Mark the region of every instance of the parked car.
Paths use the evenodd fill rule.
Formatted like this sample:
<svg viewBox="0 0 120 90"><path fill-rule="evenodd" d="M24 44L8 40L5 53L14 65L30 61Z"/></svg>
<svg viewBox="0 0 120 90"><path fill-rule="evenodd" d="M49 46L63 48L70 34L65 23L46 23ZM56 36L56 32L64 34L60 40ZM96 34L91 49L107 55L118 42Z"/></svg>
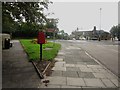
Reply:
<svg viewBox="0 0 120 90"><path fill-rule="evenodd" d="M91 38L91 40L98 40L98 38Z"/></svg>
<svg viewBox="0 0 120 90"><path fill-rule="evenodd" d="M2 38L2 49L10 49L8 48L12 47L12 43L10 42L11 38L10 39L10 34L1 33L3 34L1 34Z"/></svg>

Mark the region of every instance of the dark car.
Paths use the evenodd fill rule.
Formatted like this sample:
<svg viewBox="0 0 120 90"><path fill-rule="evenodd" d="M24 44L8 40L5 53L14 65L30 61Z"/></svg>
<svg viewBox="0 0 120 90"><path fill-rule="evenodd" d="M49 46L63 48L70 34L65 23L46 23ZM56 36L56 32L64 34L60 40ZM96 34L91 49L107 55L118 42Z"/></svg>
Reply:
<svg viewBox="0 0 120 90"><path fill-rule="evenodd" d="M1 33L3 34L0 35L2 39L2 49L10 49L8 48L12 47L12 43L10 43L11 37L10 39L10 34Z"/></svg>

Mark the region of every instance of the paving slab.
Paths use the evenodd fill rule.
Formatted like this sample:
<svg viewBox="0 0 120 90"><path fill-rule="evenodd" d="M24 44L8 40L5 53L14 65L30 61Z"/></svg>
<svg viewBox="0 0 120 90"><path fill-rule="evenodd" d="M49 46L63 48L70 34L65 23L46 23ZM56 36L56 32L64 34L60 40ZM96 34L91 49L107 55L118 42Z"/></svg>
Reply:
<svg viewBox="0 0 120 90"><path fill-rule="evenodd" d="M93 87L103 87L104 89L105 86L100 79L90 79L84 78L84 80L87 86L90 87L90 86Z"/></svg>
<svg viewBox="0 0 120 90"><path fill-rule="evenodd" d="M75 64L66 64L66 67L76 67Z"/></svg>
<svg viewBox="0 0 120 90"><path fill-rule="evenodd" d="M98 63L94 61L90 61L92 62L86 62L87 65L98 65Z"/></svg>
<svg viewBox="0 0 120 90"><path fill-rule="evenodd" d="M62 71L52 71L52 75L50 76L61 76L62 78Z"/></svg>
<svg viewBox="0 0 120 90"><path fill-rule="evenodd" d="M105 76L110 79L115 79L116 78L113 74L109 73L104 73Z"/></svg>
<svg viewBox="0 0 120 90"><path fill-rule="evenodd" d="M73 61L69 61L68 59L67 62L65 58L66 63L69 64L77 64L77 62Z"/></svg>
<svg viewBox="0 0 120 90"><path fill-rule="evenodd" d="M90 68L85 68L81 67L83 68L80 67L80 71L85 72L95 72Z"/></svg>
<svg viewBox="0 0 120 90"><path fill-rule="evenodd" d="M85 62L93 62L93 59L90 59L90 56L89 58L87 57L82 57L82 60Z"/></svg>
<svg viewBox="0 0 120 90"><path fill-rule="evenodd" d="M84 65L76 64L76 67L84 68L88 68L87 65Z"/></svg>
<svg viewBox="0 0 120 90"><path fill-rule="evenodd" d="M74 77L78 78L78 73L75 71L63 71L63 76L66 77Z"/></svg>
<svg viewBox="0 0 120 90"><path fill-rule="evenodd" d="M86 86L83 79L81 78L71 78L67 77L67 85L78 86Z"/></svg>
<svg viewBox="0 0 120 90"><path fill-rule="evenodd" d="M61 61L62 63L63 59L64 58L56 58L53 60L60 62Z"/></svg>
<svg viewBox="0 0 120 90"><path fill-rule="evenodd" d="M60 62L56 62L55 64L55 67L64 67L65 63L64 61Z"/></svg>
<svg viewBox="0 0 120 90"><path fill-rule="evenodd" d="M92 68L92 70L96 73L106 73L104 74L108 73L108 71L102 68L98 69L100 68L96 69L98 68Z"/></svg>
<svg viewBox="0 0 120 90"><path fill-rule="evenodd" d="M87 65L86 62L77 62L78 65Z"/></svg>
<svg viewBox="0 0 120 90"><path fill-rule="evenodd" d="M117 87L108 79L101 79L102 81L106 86L106 87L110 88L111 87Z"/></svg>
<svg viewBox="0 0 120 90"><path fill-rule="evenodd" d="M96 68L92 68L92 70L96 73L100 72L98 71L100 70Z"/></svg>
<svg viewBox="0 0 120 90"><path fill-rule="evenodd" d="M77 67L66 67L66 71L79 71L81 70Z"/></svg>
<svg viewBox="0 0 120 90"><path fill-rule="evenodd" d="M106 76L104 74L100 73L93 73L96 78L106 78Z"/></svg>
<svg viewBox="0 0 120 90"><path fill-rule="evenodd" d="M95 78L95 77L92 72L78 72L79 77L82 78Z"/></svg>
<svg viewBox="0 0 120 90"><path fill-rule="evenodd" d="M102 66L98 65L87 65L87 67L92 68L104 68Z"/></svg>
<svg viewBox="0 0 120 90"><path fill-rule="evenodd" d="M99 69L98 69L100 73L107 73L107 70L106 70L102 68L101 68Z"/></svg>
<svg viewBox="0 0 120 90"><path fill-rule="evenodd" d="M67 81L66 77L62 77L57 76L53 77L47 77L47 79L50 80L50 83L48 84L53 85L66 85L66 79Z"/></svg>
<svg viewBox="0 0 120 90"><path fill-rule="evenodd" d="M66 67L53 67L52 70L55 71L66 71Z"/></svg>
<svg viewBox="0 0 120 90"><path fill-rule="evenodd" d="M51 69L54 71L58 71L56 70L61 71L66 71L65 63L67 62L62 61L60 62L56 62L54 67Z"/></svg>

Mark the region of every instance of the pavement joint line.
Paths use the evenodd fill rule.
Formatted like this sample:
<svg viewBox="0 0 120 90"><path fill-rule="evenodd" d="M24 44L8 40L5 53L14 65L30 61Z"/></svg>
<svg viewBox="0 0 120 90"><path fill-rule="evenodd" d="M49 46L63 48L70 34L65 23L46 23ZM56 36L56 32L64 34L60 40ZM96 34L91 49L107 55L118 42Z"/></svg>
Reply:
<svg viewBox="0 0 120 90"><path fill-rule="evenodd" d="M104 82L103 82L101 78L100 77L100 81L105 85L103 86L107 87Z"/></svg>
<svg viewBox="0 0 120 90"><path fill-rule="evenodd" d="M107 87L106 85L102 80L102 78L100 78L101 82ZM107 80L110 80L112 84L116 87L119 87L117 86L109 79Z"/></svg>
<svg viewBox="0 0 120 90"><path fill-rule="evenodd" d="M119 87L119 83L118 81L118 86L110 79L109 79L116 87Z"/></svg>
<svg viewBox="0 0 120 90"><path fill-rule="evenodd" d="M66 76L66 85L68 85L67 78ZM63 77L63 73L62 71L62 75Z"/></svg>
<svg viewBox="0 0 120 90"><path fill-rule="evenodd" d="M86 88L87 86L87 85L84 79L86 78L83 78L83 80L85 84Z"/></svg>
<svg viewBox="0 0 120 90"><path fill-rule="evenodd" d="M114 74L103 65L96 59L90 55L86 50L85 53L85 54L89 56L89 57L95 61L101 66L109 73L113 75L117 80L118 78L119 77Z"/></svg>
<svg viewBox="0 0 120 90"><path fill-rule="evenodd" d="M78 76L79 79L80 77L80 76L77 70L76 72Z"/></svg>

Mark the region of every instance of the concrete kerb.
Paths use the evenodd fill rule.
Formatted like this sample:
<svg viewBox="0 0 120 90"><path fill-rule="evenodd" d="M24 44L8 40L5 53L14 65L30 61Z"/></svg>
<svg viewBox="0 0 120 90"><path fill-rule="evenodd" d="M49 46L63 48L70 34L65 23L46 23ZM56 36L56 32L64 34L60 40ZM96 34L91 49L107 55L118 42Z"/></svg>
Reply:
<svg viewBox="0 0 120 90"><path fill-rule="evenodd" d="M40 79L44 79L44 77L43 73L41 73L34 62L32 62L33 66L34 66L36 71L40 78Z"/></svg>

